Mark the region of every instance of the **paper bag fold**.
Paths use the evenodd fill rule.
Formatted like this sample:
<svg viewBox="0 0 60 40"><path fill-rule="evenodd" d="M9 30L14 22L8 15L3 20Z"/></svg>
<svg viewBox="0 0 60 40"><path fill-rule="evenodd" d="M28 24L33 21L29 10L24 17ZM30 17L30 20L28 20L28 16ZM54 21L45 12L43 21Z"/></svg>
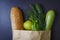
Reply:
<svg viewBox="0 0 60 40"><path fill-rule="evenodd" d="M13 33L12 37L13 35L13 39L11 40L50 40L51 35L50 37L51 33L51 31L32 31L20 30L13 30L12 35Z"/></svg>

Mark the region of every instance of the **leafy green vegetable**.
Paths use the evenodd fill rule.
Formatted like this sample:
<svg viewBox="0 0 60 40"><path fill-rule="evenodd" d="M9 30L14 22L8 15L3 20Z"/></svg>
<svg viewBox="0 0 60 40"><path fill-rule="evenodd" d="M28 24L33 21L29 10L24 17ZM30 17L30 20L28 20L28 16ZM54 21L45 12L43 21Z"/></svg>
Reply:
<svg viewBox="0 0 60 40"><path fill-rule="evenodd" d="M40 4L36 3L36 9L38 13L38 18L40 19L39 22L40 25L39 25L41 29L45 29L45 15L44 15Z"/></svg>
<svg viewBox="0 0 60 40"><path fill-rule="evenodd" d="M33 15L30 17L30 19L32 22L33 23L32 30L40 30L38 25L38 17L37 16L38 16L38 13L35 8L32 4L30 6L31 7L31 11L32 11ZM31 20L32 18L33 20ZM32 17L33 17L33 18Z"/></svg>
<svg viewBox="0 0 60 40"><path fill-rule="evenodd" d="M45 26L44 14L43 13L42 9L39 4L36 4L34 7L31 3L30 8L31 6L31 10L28 11L29 14L30 12L29 16L29 20L33 21L32 22L32 30L44 30ZM30 16L30 14L31 14L31 15Z"/></svg>
<svg viewBox="0 0 60 40"><path fill-rule="evenodd" d="M49 10L46 15L46 20L45 18L46 24L46 28L44 28L48 31L51 30L52 25L54 21L55 15L55 14L54 10Z"/></svg>

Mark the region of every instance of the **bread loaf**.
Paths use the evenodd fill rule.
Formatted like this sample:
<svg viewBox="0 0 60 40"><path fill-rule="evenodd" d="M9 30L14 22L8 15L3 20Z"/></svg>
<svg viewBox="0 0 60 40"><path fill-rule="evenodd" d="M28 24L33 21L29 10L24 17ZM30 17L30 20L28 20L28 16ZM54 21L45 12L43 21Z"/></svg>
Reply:
<svg viewBox="0 0 60 40"><path fill-rule="evenodd" d="M17 7L13 7L11 8L11 12L10 16L11 20L12 30L23 30L24 29L23 26L23 17L21 9Z"/></svg>

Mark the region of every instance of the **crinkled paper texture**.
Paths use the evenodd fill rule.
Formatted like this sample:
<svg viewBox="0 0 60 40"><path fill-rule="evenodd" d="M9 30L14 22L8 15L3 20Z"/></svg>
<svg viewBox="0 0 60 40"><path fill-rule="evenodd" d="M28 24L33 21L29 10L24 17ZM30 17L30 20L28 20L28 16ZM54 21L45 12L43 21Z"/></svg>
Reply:
<svg viewBox="0 0 60 40"><path fill-rule="evenodd" d="M20 30L13 30L12 35L13 33L13 40L50 40L51 31L32 31Z"/></svg>

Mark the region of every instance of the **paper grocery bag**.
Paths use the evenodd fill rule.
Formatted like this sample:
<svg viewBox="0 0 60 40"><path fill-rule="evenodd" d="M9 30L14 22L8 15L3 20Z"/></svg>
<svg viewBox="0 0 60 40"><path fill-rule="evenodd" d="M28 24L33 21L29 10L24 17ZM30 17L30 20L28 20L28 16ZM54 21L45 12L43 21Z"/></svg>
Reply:
<svg viewBox="0 0 60 40"><path fill-rule="evenodd" d="M32 31L20 30L13 30L12 34L13 33L12 37L13 35L13 39L11 40L50 40L51 35L51 31Z"/></svg>

